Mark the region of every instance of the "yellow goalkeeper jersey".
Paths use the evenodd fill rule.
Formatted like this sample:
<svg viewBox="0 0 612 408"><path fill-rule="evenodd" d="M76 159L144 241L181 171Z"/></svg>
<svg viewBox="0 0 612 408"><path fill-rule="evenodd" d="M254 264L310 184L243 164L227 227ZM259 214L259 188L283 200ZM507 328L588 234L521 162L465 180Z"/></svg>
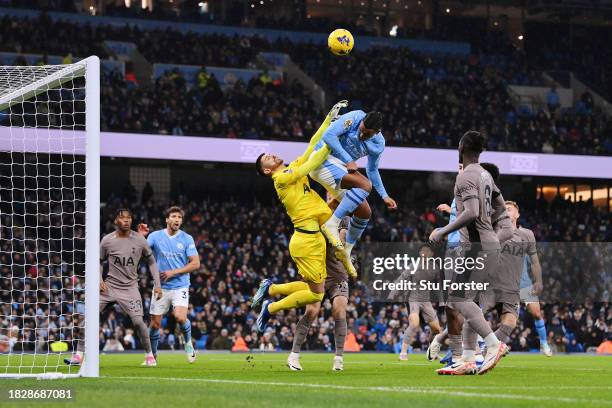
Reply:
<svg viewBox="0 0 612 408"><path fill-rule="evenodd" d="M326 221L331 215L331 211L324 200L310 186L307 175L322 164L329 154L330 150L326 145L317 151L313 153L314 148L331 122L329 115L319 129L311 139L308 147L302 156L290 163L284 170L276 172L272 176L277 194L292 221L294 227L310 231L318 231L320 225Z"/></svg>

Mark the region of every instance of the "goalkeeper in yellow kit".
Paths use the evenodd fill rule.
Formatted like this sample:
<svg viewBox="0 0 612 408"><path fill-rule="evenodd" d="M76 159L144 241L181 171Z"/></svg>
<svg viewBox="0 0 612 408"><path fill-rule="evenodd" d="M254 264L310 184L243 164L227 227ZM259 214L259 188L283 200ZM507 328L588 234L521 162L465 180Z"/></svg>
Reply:
<svg viewBox="0 0 612 408"><path fill-rule="evenodd" d="M348 105L348 101L342 101L333 106L323 123L311 139L305 153L286 166L281 158L273 154L263 153L257 158L256 169L260 175L272 178L275 189L293 224L295 231L290 240L289 251L304 281L296 281L283 284L274 284L268 278L262 281L250 305L254 307L263 302L257 321L257 327L260 332L264 331L271 316L279 311L300 307L322 301L324 294L324 284L326 276L326 242L322 232L336 249L342 249L343 243L325 230L324 224L332 213L324 200L309 185L308 174L323 163L331 150L326 146L313 153L314 147L321 139L326 129L337 115L340 109ZM277 302L267 298L279 295L287 296ZM345 251L336 251L339 255Z"/></svg>

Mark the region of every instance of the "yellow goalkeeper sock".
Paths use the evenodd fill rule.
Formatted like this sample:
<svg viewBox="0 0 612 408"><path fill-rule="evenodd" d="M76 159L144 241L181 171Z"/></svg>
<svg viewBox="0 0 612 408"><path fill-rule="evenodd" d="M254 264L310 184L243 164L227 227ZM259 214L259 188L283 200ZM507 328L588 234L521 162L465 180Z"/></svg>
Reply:
<svg viewBox="0 0 612 408"><path fill-rule="evenodd" d="M272 284L269 288L268 292L269 296L273 297L279 295L289 295L295 292L303 290L309 290L309 287L307 283L302 281L296 281L283 284Z"/></svg>
<svg viewBox="0 0 612 408"><path fill-rule="evenodd" d="M285 310L303 307L308 304L319 302L323 299L325 293L315 293L308 289L304 290L301 290L293 293L279 301L268 304L268 311L271 313L276 313L281 310Z"/></svg>

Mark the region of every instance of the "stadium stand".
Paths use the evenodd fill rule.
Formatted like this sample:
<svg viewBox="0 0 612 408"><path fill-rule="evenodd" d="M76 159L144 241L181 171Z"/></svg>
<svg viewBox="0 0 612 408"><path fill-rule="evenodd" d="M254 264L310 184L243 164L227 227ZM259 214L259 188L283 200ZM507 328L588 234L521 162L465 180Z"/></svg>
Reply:
<svg viewBox="0 0 612 408"><path fill-rule="evenodd" d="M95 44L102 57L109 54L102 42L109 40L132 41L150 63L195 64L200 66L253 67L257 53L265 51L284 52L327 91L328 100L349 98L354 108L377 109L385 113L385 133L388 145L446 147L455 146L459 135L468 128L476 128L487 133L491 150L499 150L585 154L610 154L612 150L612 121L591 104L587 94L572 107L527 106L516 103L507 90L507 84L542 85L538 72L531 69L520 51L500 56L472 54L467 57L416 53L404 48L389 49L371 48L342 59L334 58L323 47L309 43L295 43L286 39L274 41L256 37L230 37L213 34L184 33L171 29L142 30L133 26L89 25L54 21L42 15L38 20L4 17L0 29L1 49L11 52L35 52L45 55L74 53L75 57L85 55L85 44ZM179 69L153 81L135 82L133 70L127 68L125 74L107 73L103 79L103 128L107 130L171 134L293 140L307 139L310 129L316 128L322 116L313 103L308 90L294 82L282 81L259 87L256 80L246 83L235 82L225 93L218 93L213 79L204 90L197 81L185 79ZM36 38L14 34L30 31L34 24L40 36L59 31L58 41L46 42ZM253 100L261 102L265 109L253 109Z"/></svg>
<svg viewBox="0 0 612 408"><path fill-rule="evenodd" d="M132 42L150 63L188 64L252 69L259 51L284 52L329 93L329 99L349 98L358 108L383 110L386 118L385 129L388 145L454 147L461 132L472 127L487 133L491 150L612 155L612 121L594 107L587 93L573 107L560 109L552 104L534 109L516 105L507 90L507 84L542 85L541 69L577 70L604 95L611 95L608 63L593 63L595 57L610 60L599 45L569 47L566 40L550 41L557 34L538 28L529 29L526 54L493 42L479 43L479 30L467 30L465 24L436 33L399 33L404 36L432 39L460 38L470 42L474 52L467 56L415 53L406 48L357 50L349 58L336 59L318 44L214 34L185 33L170 29L144 30L133 26L90 25L49 19L43 14L36 20L4 16L0 21L0 51L38 54L43 62L48 56L83 57L94 53L104 58L112 57L103 42L116 40ZM185 229L195 237L202 264L200 271L192 275L189 316L193 323L193 336L199 349L244 349L289 350L298 315L293 311L277 315L267 333L260 337L253 328L255 316L246 305L262 274L285 282L296 275L287 247L291 231L282 207L243 196L226 198L210 195L205 200L182 198L177 202L186 209ZM131 68L124 71L110 67L102 72L102 129L108 131L263 139L306 140L323 118L306 89L297 82L269 81L263 75L246 83L239 81L223 90L219 79L207 74L188 80L177 66L151 81L137 81ZM14 251L22 238L3 213L0 247L1 275L15 277L11 285L2 277L2 287L14 287L13 291L0 290L3 316L14 316L1 327L27 327L29 319L44 315L36 324L37 330L9 331L10 348L42 347L55 339L72 340L71 326L60 333L57 322L66 318L66 311L54 309L53 304L70 305L53 301L53 291L59 286L75 288L72 295L78 297L84 288L66 278L70 273L57 257L40 254L33 248ZM551 202L542 200L524 210L522 222L533 229L539 242L607 242L612 240L609 214L593 208L589 202L570 203L559 197ZM549 330L549 342L557 352L586 351L606 342L612 329L612 309L609 304L588 301L583 304L548 303L544 308ZM369 304L358 284L353 288L348 311L350 334L347 341L355 349L396 352L409 315L404 305ZM393 215L378 207L363 241L423 241L434 226L446 221L441 215L424 207L412 206ZM163 227L162 210L166 207L150 201L135 206L136 196L128 190L109 196L103 208L102 231L112 231L109 215L120 206L132 207L136 222L145 221L155 228ZM100 330L100 345L105 351L140 348L127 318L115 309L106 317ZM331 310L326 304L311 330L305 350L331 350L333 346ZM529 317L524 318L512 335L512 349L525 351L540 348ZM182 340L175 333L175 324L170 316L165 321L160 348L177 348ZM144 272L140 284L148 311L151 285ZM427 326L419 332L416 347L427 346ZM256 20L256 27L278 26L278 21ZM49 300L36 311L34 294ZM547 50L539 60L530 50L530 46ZM292 28L308 30L313 26L303 23Z"/></svg>
<svg viewBox="0 0 612 408"><path fill-rule="evenodd" d="M262 202L247 196L237 196L224 199L208 196L202 200L189 200L183 194L181 203L186 212L184 229L194 236L202 264L200 271L192 275L189 315L194 327L194 337L199 348L229 350L233 347L257 349L289 350L293 337L293 332L298 317L294 311L278 314L265 336L259 336L254 328L255 316L246 303L263 275L279 281L287 281L296 276L296 270L288 254L288 241L292 232L281 205ZM609 241L612 237L609 225L609 214L593 208L589 202L573 203L557 198L551 202L540 200L530 209L524 209L521 223L532 227L539 242ZM546 304L544 308L549 328L549 341L557 352L582 351L598 347L607 337L612 320L612 310L608 304L589 301L583 304L555 303ZM401 334L408 324L408 311L403 304L371 304L364 295L363 288L359 283L352 290L348 311L349 327L360 349L395 352L401 343ZM435 226L447 222L442 215L424 207L392 213L377 206L372 225L365 234L364 242L383 241L403 242L422 241ZM331 350L333 346L333 321L329 305L325 305L310 331L306 348L310 350ZM103 323L103 344L114 337L126 348L139 347L128 327L129 320L115 309ZM539 350L539 343L530 316L521 308L522 318L512 337L512 349L519 351ZM164 207L149 201L133 207L137 222L145 221L156 228L162 228L164 221L161 216ZM102 231L113 231L110 216L114 209L135 201L128 189L109 197L104 208ZM164 319L164 333L160 344L162 348L178 348L180 340L175 332L175 322L169 317ZM151 284L143 264L141 287L147 308L150 301ZM425 325L418 335L415 347L426 348L429 328Z"/></svg>

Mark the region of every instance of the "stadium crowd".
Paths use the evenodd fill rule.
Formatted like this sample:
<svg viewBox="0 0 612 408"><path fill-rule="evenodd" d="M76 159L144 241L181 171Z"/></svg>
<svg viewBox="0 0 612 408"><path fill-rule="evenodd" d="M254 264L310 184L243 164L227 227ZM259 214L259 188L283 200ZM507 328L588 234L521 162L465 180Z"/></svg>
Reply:
<svg viewBox="0 0 612 408"><path fill-rule="evenodd" d="M144 132L161 134L192 135L204 134L208 136L257 139L268 138L290 140L306 140L316 131L323 117L299 82L273 84L265 77L254 78L248 83L239 81L224 93L215 77L204 74L209 78L196 84L188 82L179 70L171 70L157 79L154 87L129 87L116 71L107 73L106 79L110 85L102 89L102 103L103 130Z"/></svg>
<svg viewBox="0 0 612 408"><path fill-rule="evenodd" d="M592 96L586 93L570 108L561 108L554 102L534 107L515 104L506 88L508 84L542 85L540 74L528 65L529 58L521 52L512 50L495 57L475 53L467 57L417 54L405 48L357 51L345 58L334 57L318 44L294 43L286 39L271 42L258 37L225 37L214 34L183 33L169 28L143 31L134 26L86 26L65 22L56 22L42 15L39 20L3 18L0 28L0 49L17 52L85 56L94 52L103 57L108 55L102 40L132 41L150 62L186 64L233 67L250 67L259 51L285 52L317 82L327 90L328 100L350 98L353 108L382 111L386 117L384 131L388 145L448 147L456 145L458 135L468 128L476 128L487 134L491 150L527 151L553 153L612 154L612 122L594 107ZM222 92L214 75L202 83L199 77L187 80L178 70L169 71L151 83L138 83L129 69L125 77L116 71L104 73L102 84L102 123L105 130L231 137L305 140L317 126L322 116L315 106L309 94L300 84L283 81L271 82L265 73L247 84L239 81ZM26 36L35 24L37 35ZM40 41L49 35L58 41Z"/></svg>
<svg viewBox="0 0 612 408"><path fill-rule="evenodd" d="M84 163L64 155L62 165L44 155L27 155L15 152L1 152L0 157L0 228L0 354L9 351L47 351L51 342L62 339L70 341L78 334L78 328L84 326L85 213L85 189L76 187L84 185L85 172ZM60 177L62 166L66 176Z"/></svg>
<svg viewBox="0 0 612 408"><path fill-rule="evenodd" d="M609 68L612 63L612 52L605 39L610 33L609 27L578 25L568 26L548 24L531 24L526 26L526 33L528 40L526 44L530 65L555 71L571 71L581 80L585 82L609 101L612 97L612 75Z"/></svg>
<svg viewBox="0 0 612 408"><path fill-rule="evenodd" d="M191 274L189 317L193 325L192 334L198 348L213 350L289 350L298 317L296 310L278 314L265 334L259 335L254 327L256 314L247 304L263 275L280 282L295 280L297 272L289 254L288 245L292 229L282 206L274 200L255 198L247 193L215 194L211 192L203 199L189 198L189 193L177 190L173 194L186 212L184 230L193 236L201 259L201 270ZM51 341L60 339L69 341L80 337L78 327L83 325L83 209L49 207L49 211L65 216L46 219L34 216L37 210L29 207L25 196L16 203L3 196L2 205L17 205L13 216L3 211L0 247L1 299L0 318L0 352L26 350L46 351ZM579 352L593 350L612 335L612 307L600 300L609 298L609 282L601 282L596 293L583 288L579 302L551 301L544 306L550 344L556 352ZM612 233L609 214L593 207L590 201L573 203L558 197L549 202L542 198L522 208L521 224L532 228L541 247L551 246L546 242L611 242ZM408 324L408 310L404 304L371 303L362 283L352 284L348 312L349 340L356 350L398 352L403 332ZM373 217L362 242L422 242L433 228L447 222L447 218L422 202L405 206L393 213L375 204ZM140 200L136 191L128 185L123 190L109 196L102 205L101 230L105 234L113 230L112 215L118 207L130 207L134 213L134 224L145 222L155 229L164 227L163 209L168 205L152 201L153 193L149 187ZM127 317L116 306L100 323L100 348L106 351L141 348ZM559 287L558 278L546 280L547 272L560 268L564 279L562 287L576 292L593 272L593 267L566 263L544 264L545 288ZM326 302L308 337L305 349L325 351L333 348L333 323L330 305ZM539 344L530 315L521 307L521 319L512 336L512 349L518 351L539 350ZM160 344L161 349L180 349L182 340L173 317L165 317ZM140 265L140 283L146 312L149 308L152 285L145 265ZM429 327L423 326L413 347L422 349L427 346ZM62 231L69 235L74 232L77 240L62 239ZM557 291L559 298L552 294L551 299L568 299L568 294ZM36 241L31 234L38 234L38 250L33 246ZM37 199L53 203L51 199L40 195ZM440 313L441 323L445 323L444 313ZM36 224L37 229L21 227ZM497 317L493 314L489 317L494 323ZM70 215L74 210L79 218Z"/></svg>
<svg viewBox="0 0 612 408"><path fill-rule="evenodd" d="M297 273L288 253L288 244L292 231L281 206L244 198L217 199L212 197L197 202L183 197L181 204L186 211L184 229L194 237L201 259L201 270L191 276L189 317L193 323L193 336L199 348L231 350L261 349L272 350L289 350L298 316L295 311L277 314L265 335L259 335L254 328L256 313L249 309L248 301L263 275L280 282L293 280ZM548 324L549 342L556 352L584 351L598 347L612 332L612 309L608 303L595 302L587 298L583 304L551 302L544 307ZM558 199L549 204L541 200L520 222L532 226L539 242L552 241L610 241L609 215L592 208L589 203L575 204ZM352 338L361 350L398 352L403 331L408 326L408 311L404 304L370 303L363 285L359 282L352 287L347 316ZM417 211L413 209L392 213L375 207L375 215L363 242L382 241L421 241L433 227L447 221L441 214L424 208ZM311 329L305 348L309 350L333 350L333 321L329 304L325 303L318 319ZM133 335L125 325L129 320L115 309L103 323L103 345L123 343L124 348L138 347ZM534 332L532 320L522 307L522 320L512 336L512 350L523 351L540 349ZM133 208L136 222L147 222L157 228L164 227L163 208L150 201ZM181 340L172 318L164 318L164 327L160 348L181 348ZM112 231L111 213L115 209L128 203L121 195L114 195L107 200L104 212L102 231ZM143 268L141 285L147 309L150 301L151 284ZM417 336L416 348L427 347L429 327L424 326Z"/></svg>

